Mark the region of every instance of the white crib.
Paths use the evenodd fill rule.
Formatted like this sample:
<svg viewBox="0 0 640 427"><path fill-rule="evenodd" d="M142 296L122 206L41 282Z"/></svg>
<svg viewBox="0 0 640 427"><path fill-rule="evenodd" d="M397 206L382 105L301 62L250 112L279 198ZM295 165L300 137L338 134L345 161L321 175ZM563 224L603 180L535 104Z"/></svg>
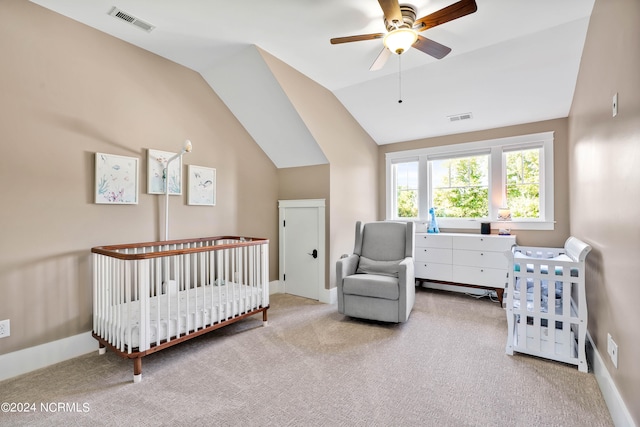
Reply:
<svg viewBox="0 0 640 427"><path fill-rule="evenodd" d="M134 382L141 381L141 358L147 355L255 314L263 312L263 324L267 324L267 311L269 307L268 239L223 236L216 237L96 247L91 249L93 258L93 336L99 341L101 355L109 348L122 357L134 360Z"/></svg>
<svg viewBox="0 0 640 427"><path fill-rule="evenodd" d="M509 278L506 291L506 309L508 324L508 334L506 353L512 356L514 352L524 353L576 365L581 372L588 372L585 345L587 326L587 308L585 292L585 260L592 247L574 237L570 237L562 248L551 248L515 246L507 254L509 261Z"/></svg>

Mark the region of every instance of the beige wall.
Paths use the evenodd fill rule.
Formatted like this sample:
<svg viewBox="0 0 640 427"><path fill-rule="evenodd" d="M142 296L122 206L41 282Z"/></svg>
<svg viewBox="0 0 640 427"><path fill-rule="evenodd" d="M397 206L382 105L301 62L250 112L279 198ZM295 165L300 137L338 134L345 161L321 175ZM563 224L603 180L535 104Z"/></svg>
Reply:
<svg viewBox="0 0 640 427"><path fill-rule="evenodd" d="M569 198L568 175L568 144L567 119L552 120L494 129L425 139L401 143L379 146L379 169L385 172L385 154L391 152L438 146L479 141L552 131L554 132L554 187L555 229L551 231L536 231L518 230L513 232L517 237L518 244L528 246L562 247L569 236ZM385 215L386 189L385 176L383 172L379 176L378 184L379 190L379 197L378 214L383 219Z"/></svg>
<svg viewBox="0 0 640 427"><path fill-rule="evenodd" d="M640 38L640 3L636 0L596 0L588 31L573 103L569 119L571 212L571 232L592 245L593 249L587 259L587 290L590 334L636 424L640 425L640 334L638 327L640 323L640 278L635 269L640 258L640 64ZM607 356L607 333L610 333L619 346L619 362L617 370ZM619 114L612 118L612 96L619 92Z"/></svg>
<svg viewBox="0 0 640 427"><path fill-rule="evenodd" d="M185 196L170 197L171 238L182 238L224 234L254 235L271 239L271 280L277 279L277 218L278 176L275 168L199 74L23 0L5 0L0 3L0 172L3 203L0 212L0 319L11 319L11 337L0 339L0 355L91 330L91 272L89 249L97 245L158 240L163 234L164 197L146 194L146 148L177 152L187 137L194 143L193 153L184 156L184 163L217 168L217 207L186 206ZM138 205L94 205L94 154L98 152L136 157L140 160L140 192Z"/></svg>
<svg viewBox="0 0 640 427"><path fill-rule="evenodd" d="M377 183L378 179L377 146L371 138L360 126L331 92L267 53L263 51L263 56L302 119L323 151L330 164L329 187L330 201L328 205L329 217L327 222L329 251L328 262L329 287L335 287L335 264L342 254L353 252L355 221L372 221L377 219L376 212L378 201Z"/></svg>
<svg viewBox="0 0 640 427"><path fill-rule="evenodd" d="M330 176L330 168L328 164L322 165L279 169L277 173L278 175L278 199L283 200L306 199L325 199L328 203L330 196L329 186Z"/></svg>

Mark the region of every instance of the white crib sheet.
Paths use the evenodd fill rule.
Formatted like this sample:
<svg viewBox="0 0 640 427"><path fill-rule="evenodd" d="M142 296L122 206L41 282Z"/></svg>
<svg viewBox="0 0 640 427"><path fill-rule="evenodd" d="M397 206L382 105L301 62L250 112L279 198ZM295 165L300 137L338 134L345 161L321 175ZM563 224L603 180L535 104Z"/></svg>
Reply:
<svg viewBox="0 0 640 427"><path fill-rule="evenodd" d="M175 338L180 334L202 328L260 307L263 303L262 289L250 286L229 283L221 286L209 285L153 297L149 297L148 312L147 342L153 345L162 341ZM109 340L119 348L123 344L131 348L136 348L140 346L140 300L115 305L111 307L112 321L108 322L107 329L115 328L117 340Z"/></svg>

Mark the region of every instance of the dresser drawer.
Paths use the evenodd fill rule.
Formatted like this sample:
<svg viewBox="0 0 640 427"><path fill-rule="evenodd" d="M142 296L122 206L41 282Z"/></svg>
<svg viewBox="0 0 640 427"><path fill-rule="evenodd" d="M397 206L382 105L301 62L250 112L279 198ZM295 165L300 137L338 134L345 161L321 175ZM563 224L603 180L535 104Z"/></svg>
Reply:
<svg viewBox="0 0 640 427"><path fill-rule="evenodd" d="M457 237L452 244L454 249L489 251L503 252L510 250L515 243L515 236L484 236L480 235L476 236L467 236L469 235Z"/></svg>
<svg viewBox="0 0 640 427"><path fill-rule="evenodd" d="M433 233L416 233L415 238L415 243L416 247L425 247L449 249L452 248L452 243L453 239L452 236Z"/></svg>
<svg viewBox="0 0 640 427"><path fill-rule="evenodd" d="M445 264L452 264L452 250L450 249L434 248L416 247L415 253L415 257L416 261L440 263Z"/></svg>
<svg viewBox="0 0 640 427"><path fill-rule="evenodd" d="M504 288L507 281L507 270L481 267L463 266L457 266L453 271L453 282L471 284L484 286L488 286L496 288Z"/></svg>
<svg viewBox="0 0 640 427"><path fill-rule="evenodd" d="M453 264L463 266L485 267L492 268L502 269L506 270L508 267L508 260L504 253L505 252L477 251L453 249L452 254L452 260Z"/></svg>
<svg viewBox="0 0 640 427"><path fill-rule="evenodd" d="M429 263L425 262L415 262L415 278L426 279L445 281L452 281L452 265L450 264Z"/></svg>

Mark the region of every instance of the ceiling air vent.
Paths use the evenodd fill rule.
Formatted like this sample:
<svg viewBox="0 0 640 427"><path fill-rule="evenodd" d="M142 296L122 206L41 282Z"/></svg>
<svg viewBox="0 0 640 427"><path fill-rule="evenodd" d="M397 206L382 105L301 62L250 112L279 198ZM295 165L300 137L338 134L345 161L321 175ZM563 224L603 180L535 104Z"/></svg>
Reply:
<svg viewBox="0 0 640 427"><path fill-rule="evenodd" d="M126 22L143 30L149 32L153 30L156 27L121 10L114 6L109 13L109 15Z"/></svg>
<svg viewBox="0 0 640 427"><path fill-rule="evenodd" d="M472 114L470 113L461 113L463 114L459 114L448 116L447 116L450 122L454 122L471 119L472 118Z"/></svg>

